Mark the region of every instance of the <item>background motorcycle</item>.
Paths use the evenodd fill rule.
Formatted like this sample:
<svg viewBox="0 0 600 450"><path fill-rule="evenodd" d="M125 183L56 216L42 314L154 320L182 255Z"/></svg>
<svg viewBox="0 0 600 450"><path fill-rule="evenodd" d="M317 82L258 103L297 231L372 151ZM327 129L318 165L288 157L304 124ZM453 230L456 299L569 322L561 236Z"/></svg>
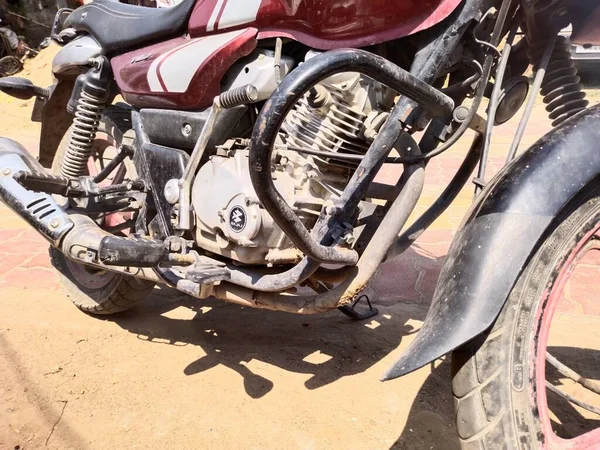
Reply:
<svg viewBox="0 0 600 450"><path fill-rule="evenodd" d="M2 91L21 98L37 97L36 116L43 121L39 163L14 141L0 140L0 198L51 242L51 257L73 302L84 311L104 315L129 309L161 282L200 299L210 296L252 307L312 315L338 308L355 319L373 316L375 309L357 310L364 288L383 261L404 251L449 205L477 168L478 198L451 247L428 317L418 337L385 377L394 379L454 350L457 426L464 448L535 447L554 441L543 394L546 325L552 314L552 290L580 250L594 240L598 214L595 185L600 166L597 150L599 108L587 108L565 38L555 36L571 22L577 42L597 44L599 8L590 2L446 0L389 4L369 1L184 1L171 9L157 10L101 0L56 17L53 38L64 47L52 64L58 83L47 90L15 78L0 81ZM527 99L527 107L506 161L512 161L539 88L556 128L486 184L486 164L493 127L510 119ZM421 194L426 163L452 146L470 128L477 132L472 146L450 185L428 211L398 237ZM403 165L402 175L391 185L374 182L383 163ZM490 97L486 121L476 113L484 95ZM600 438L596 432L569 444L586 446ZM531 61L537 73L532 85L522 76ZM114 102L119 94L127 103Z"/></svg>

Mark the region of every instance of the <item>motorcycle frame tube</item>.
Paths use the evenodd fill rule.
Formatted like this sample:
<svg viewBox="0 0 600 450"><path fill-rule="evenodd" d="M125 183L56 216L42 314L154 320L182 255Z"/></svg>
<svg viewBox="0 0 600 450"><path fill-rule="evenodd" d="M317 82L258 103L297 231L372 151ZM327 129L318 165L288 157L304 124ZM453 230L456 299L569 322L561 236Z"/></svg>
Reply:
<svg viewBox="0 0 600 450"><path fill-rule="evenodd" d="M600 137L600 104L577 114L547 134L500 172L486 187L467 215L448 252L427 317L416 338L385 375L384 380L397 378L415 370L470 341L488 329L499 314L521 272L544 238L560 220L561 216L577 198L600 184L600 153L597 148Z"/></svg>
<svg viewBox="0 0 600 450"><path fill-rule="evenodd" d="M217 298L250 307L282 311L299 314L317 314L326 312L352 302L358 292L360 292L371 278L383 260L389 247L397 236L398 231L408 219L421 194L424 182L424 170L422 164L413 164L407 168L403 175L405 179L403 188L385 216L362 255L357 265L348 269L350 275L344 281L334 288L321 294L305 295L295 295L279 293L260 292L227 282L222 283L214 287L213 295Z"/></svg>
<svg viewBox="0 0 600 450"><path fill-rule="evenodd" d="M413 244L434 221L447 209L467 183L480 160L481 155L484 142L483 135L479 132L475 137L467 154L461 165L448 185L433 204L403 233L389 250L386 256L386 260L393 258L401 254Z"/></svg>
<svg viewBox="0 0 600 450"><path fill-rule="evenodd" d="M332 75L348 69L364 74L415 100L436 115L450 115L454 107L452 99L394 64L376 55L358 49L342 49L324 53L310 59L285 78L261 110L252 134L249 157L251 181L261 203L285 233L306 256L317 261L352 265L357 262L358 256L355 251L341 250L316 241L275 188L270 171L273 146L284 119L295 103L315 84ZM352 213L400 135L406 108L393 107L389 117L333 209L334 214L322 213L314 230L324 226L328 231L338 223L342 222Z"/></svg>
<svg viewBox="0 0 600 450"><path fill-rule="evenodd" d="M290 288L306 280L320 268L321 263L305 256L296 266L282 273L266 275L228 265L231 276L229 282L247 288L265 292L280 292ZM411 178L411 175L421 164L404 165L404 172L394 188L397 194L393 200L396 200ZM325 282L324 278L338 282L343 281L347 276L346 268L334 270L321 269L319 279ZM415 154L420 154L418 146L407 133L403 133L404 142L410 142ZM405 220L398 219L396 223L395 236L400 232ZM323 239L326 235L327 229L322 226L318 231L317 237ZM371 239L368 245L384 245L386 250L391 244L377 243ZM403 146L398 150L403 154ZM408 201L412 201L412 197L408 197Z"/></svg>
<svg viewBox="0 0 600 450"><path fill-rule="evenodd" d="M330 297L327 293L314 296L296 297L284 294L277 296L273 294L266 294L249 291L254 286L242 285L232 274L232 278L228 283L215 287L214 295L218 298L231 302L250 307L271 309L295 313L314 314L325 312L337 308L338 304L335 295ZM390 259L404 252L423 232L435 220L446 210L469 180L479 161L483 142L483 135L479 132L475 137L465 159L449 184L440 196L397 240L388 250L384 260ZM325 282L340 283L349 277L357 279L356 268L345 267L337 270L329 270L320 268L313 271L315 278ZM274 280L282 275L286 281L293 279L293 272L302 271L304 261L288 271L278 275L266 275ZM257 283L254 289L261 286ZM375 271L369 275L370 279Z"/></svg>

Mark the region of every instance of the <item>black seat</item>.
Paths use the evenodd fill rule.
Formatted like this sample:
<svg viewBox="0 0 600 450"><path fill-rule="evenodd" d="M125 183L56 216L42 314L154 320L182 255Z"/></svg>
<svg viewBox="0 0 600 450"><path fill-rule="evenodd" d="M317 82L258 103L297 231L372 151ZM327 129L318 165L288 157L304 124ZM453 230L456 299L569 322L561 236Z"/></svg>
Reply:
<svg viewBox="0 0 600 450"><path fill-rule="evenodd" d="M176 6L169 8L150 8L131 5L112 0L97 0L75 10L65 21L64 27L71 27L78 31L85 31L95 38L107 53L127 50L140 47L147 43L162 38L174 36L184 31L196 0L184 0Z"/></svg>

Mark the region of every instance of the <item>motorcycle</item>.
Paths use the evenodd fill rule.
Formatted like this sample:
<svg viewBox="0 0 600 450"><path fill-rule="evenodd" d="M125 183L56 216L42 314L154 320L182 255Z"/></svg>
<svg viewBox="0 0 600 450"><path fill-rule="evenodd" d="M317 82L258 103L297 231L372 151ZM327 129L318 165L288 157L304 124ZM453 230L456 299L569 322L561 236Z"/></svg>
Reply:
<svg viewBox="0 0 600 450"><path fill-rule="evenodd" d="M22 99L36 98L33 119L42 123L38 161L14 140L0 139L0 199L49 241L51 258L65 290L77 308L92 314L112 314L134 307L160 283L200 299L211 296L244 306L311 315L338 309L357 321L377 314L363 290L383 262L405 251L452 202L477 167L475 200L449 250L427 318L415 340L383 378L397 379L451 352L458 432L463 448L497 448L588 447L600 441L600 432L590 432L568 442L552 433L544 389L547 336L559 289L580 254L596 245L599 225L600 107L589 107L571 59L569 41L557 33L571 23L573 43L600 44L600 7L590 1L442 0L423 2L240 0L184 1L168 9L143 8L107 0L98 0L72 11L58 12L51 36L62 48L51 64L57 83L46 89L21 78L0 79L0 91ZM422 192L427 162L452 147L470 129L476 135L457 173L437 201L409 227L405 226ZM524 110L503 170L486 182L486 166L493 129L514 117L523 104ZM519 143L536 98L541 93L555 128L517 158ZM402 174L394 185L374 182L383 164L401 164ZM486 118L477 113L484 97L489 99ZM523 76L530 63L535 67L533 82Z"/></svg>

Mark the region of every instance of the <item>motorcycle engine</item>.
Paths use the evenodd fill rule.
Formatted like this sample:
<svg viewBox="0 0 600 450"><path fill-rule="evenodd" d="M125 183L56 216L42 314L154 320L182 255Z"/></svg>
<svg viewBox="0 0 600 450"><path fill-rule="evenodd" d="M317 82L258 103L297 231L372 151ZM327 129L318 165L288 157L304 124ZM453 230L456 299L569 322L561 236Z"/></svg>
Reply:
<svg viewBox="0 0 600 450"><path fill-rule="evenodd" d="M371 140L387 116L395 95L382 85L357 73L343 73L330 77L317 85L299 101L286 118L279 135L280 142L273 151L272 178L277 189L309 230L314 225L324 204L340 195L358 164L309 155L285 148L291 146L339 153L364 154L369 147ZM192 202L197 219L196 242L202 248L245 264L264 264L271 265L297 262L303 257L260 204L250 181L247 140L233 138L217 150L201 168L193 185Z"/></svg>

